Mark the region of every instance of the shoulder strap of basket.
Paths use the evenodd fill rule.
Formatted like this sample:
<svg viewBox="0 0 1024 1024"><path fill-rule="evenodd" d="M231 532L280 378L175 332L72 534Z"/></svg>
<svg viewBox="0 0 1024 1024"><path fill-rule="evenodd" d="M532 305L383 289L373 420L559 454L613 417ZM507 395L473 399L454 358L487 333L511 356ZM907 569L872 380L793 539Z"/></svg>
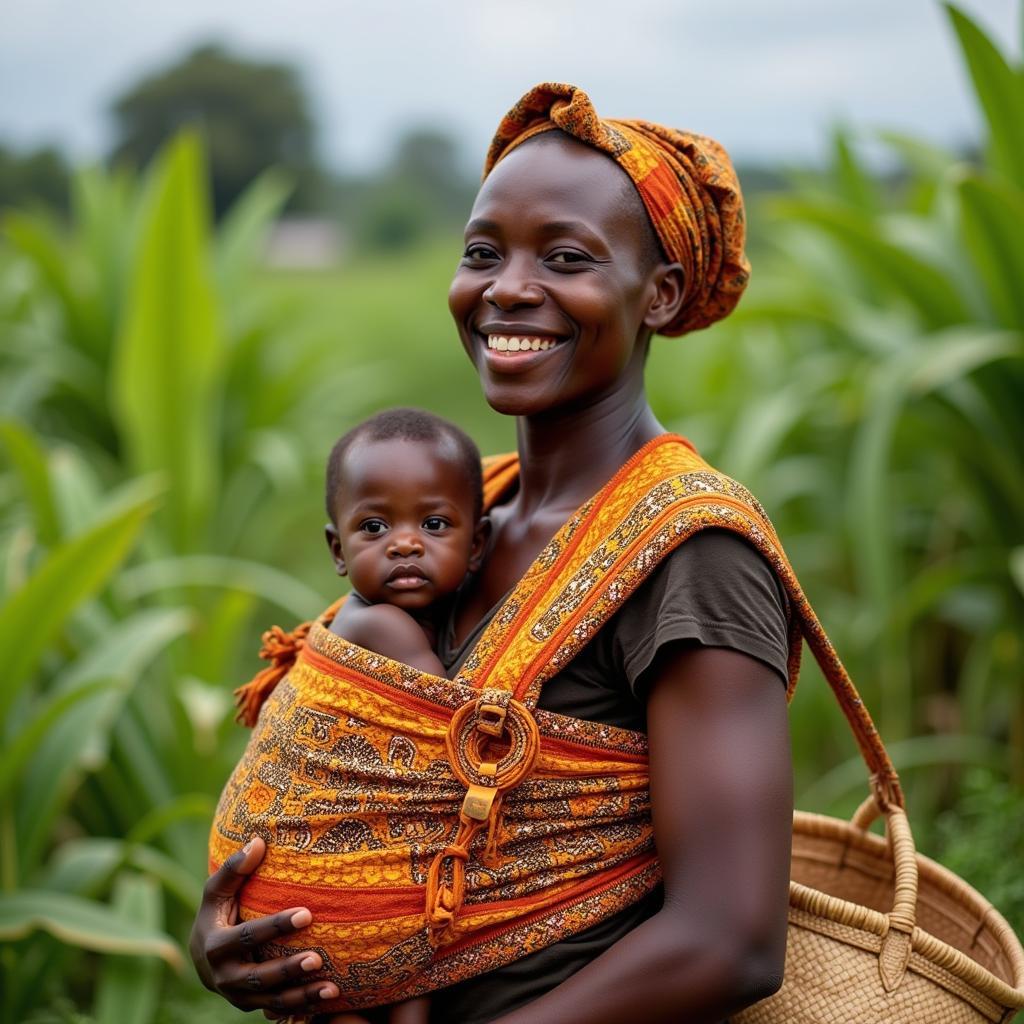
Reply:
<svg viewBox="0 0 1024 1024"><path fill-rule="evenodd" d="M528 707L534 707L543 684L571 660L671 551L701 530L713 527L735 531L758 549L774 568L791 601L789 696L795 691L802 643L805 638L845 715L868 768L879 806L904 805L898 778L872 719L801 588L766 512L748 490L706 464L685 439L668 434L649 443L590 501L571 518L544 549L490 623L456 680L480 688L505 690ZM490 506L513 485L519 468L514 455L496 458L485 488Z"/></svg>

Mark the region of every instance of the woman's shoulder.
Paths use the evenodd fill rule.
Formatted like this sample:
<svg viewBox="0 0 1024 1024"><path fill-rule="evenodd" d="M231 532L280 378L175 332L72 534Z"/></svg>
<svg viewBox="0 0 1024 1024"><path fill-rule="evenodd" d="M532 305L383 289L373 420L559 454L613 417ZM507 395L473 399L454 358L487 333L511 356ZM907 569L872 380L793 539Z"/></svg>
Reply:
<svg viewBox="0 0 1024 1024"><path fill-rule="evenodd" d="M751 543L735 532L718 527L702 529L666 555L608 623L613 651L633 689L663 644L678 640L735 649L764 661L787 679L789 605L784 589L766 559Z"/></svg>

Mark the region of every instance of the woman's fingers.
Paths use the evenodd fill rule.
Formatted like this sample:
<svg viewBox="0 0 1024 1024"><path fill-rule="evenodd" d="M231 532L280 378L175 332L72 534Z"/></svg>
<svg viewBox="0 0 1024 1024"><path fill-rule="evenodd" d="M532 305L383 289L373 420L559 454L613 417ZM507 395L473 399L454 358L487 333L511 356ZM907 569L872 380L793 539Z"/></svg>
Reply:
<svg viewBox="0 0 1024 1024"><path fill-rule="evenodd" d="M290 934L309 925L312 919L310 911L305 908L292 908L272 915L245 921L237 925L221 927L208 936L205 949L206 956L211 965L246 958L262 945L276 938ZM316 954L310 953L306 956L319 958ZM276 959L268 963L280 963Z"/></svg>
<svg viewBox="0 0 1024 1024"><path fill-rule="evenodd" d="M337 998L339 994L339 988L333 983L320 981L277 993L256 994L246 998L236 998L231 1000L235 1005L247 1010L264 1009L284 1014L300 1011L314 1010L325 1001Z"/></svg>
<svg viewBox="0 0 1024 1024"><path fill-rule="evenodd" d="M204 886L203 903L221 903L232 900L262 860L266 851L265 841L257 836L252 839L239 851L226 859L222 865L208 878Z"/></svg>
<svg viewBox="0 0 1024 1024"><path fill-rule="evenodd" d="M322 966L322 959L317 953L303 952L289 957L284 957L259 963L253 962L235 964L231 977L220 981L220 988L224 993L245 992L273 992L296 980L304 982L308 975Z"/></svg>

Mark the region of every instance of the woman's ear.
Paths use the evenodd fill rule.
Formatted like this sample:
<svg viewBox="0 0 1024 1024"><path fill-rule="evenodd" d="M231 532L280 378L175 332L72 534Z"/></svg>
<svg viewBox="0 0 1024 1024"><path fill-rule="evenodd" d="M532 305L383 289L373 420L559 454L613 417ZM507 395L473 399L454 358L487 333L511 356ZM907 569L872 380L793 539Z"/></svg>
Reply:
<svg viewBox="0 0 1024 1024"><path fill-rule="evenodd" d="M337 530L333 523L329 523L325 525L325 538L335 564L337 574L343 577L347 575L347 569L341 544L339 535Z"/></svg>
<svg viewBox="0 0 1024 1024"><path fill-rule="evenodd" d="M478 520L474 532L468 564L468 571L477 572L481 567L488 542L490 538L492 525L489 517L483 516Z"/></svg>
<svg viewBox="0 0 1024 1024"><path fill-rule="evenodd" d="M655 333L668 324L676 317L686 297L686 288L685 273L680 263L659 264L654 273L652 281L655 288L655 293L643 322Z"/></svg>

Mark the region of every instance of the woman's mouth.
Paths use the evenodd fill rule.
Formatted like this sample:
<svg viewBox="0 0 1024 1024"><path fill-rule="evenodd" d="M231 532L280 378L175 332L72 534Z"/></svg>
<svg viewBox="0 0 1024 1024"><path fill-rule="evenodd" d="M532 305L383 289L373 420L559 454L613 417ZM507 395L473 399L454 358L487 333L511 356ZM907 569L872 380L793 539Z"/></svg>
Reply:
<svg viewBox="0 0 1024 1024"><path fill-rule="evenodd" d="M559 339L544 336L507 335L489 334L487 338L487 348L492 351L513 353L535 351L544 351L557 345Z"/></svg>

